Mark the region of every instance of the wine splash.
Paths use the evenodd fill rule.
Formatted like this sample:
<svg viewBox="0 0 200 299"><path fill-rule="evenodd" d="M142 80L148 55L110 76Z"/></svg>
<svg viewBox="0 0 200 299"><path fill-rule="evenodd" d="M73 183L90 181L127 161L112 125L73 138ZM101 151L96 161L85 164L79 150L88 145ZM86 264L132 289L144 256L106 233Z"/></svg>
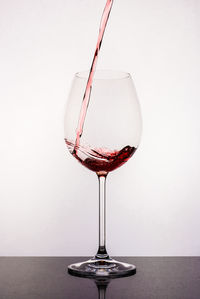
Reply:
<svg viewBox="0 0 200 299"><path fill-rule="evenodd" d="M109 17L113 3L113 0L107 0L106 5L103 12L102 18L100 23L99 32L97 43L93 59L91 66L89 75L83 98L81 109L79 117L78 125L76 133L76 139L73 151L76 155L76 149L79 147L80 141L81 136L83 132L83 128L86 115L88 106L89 104L92 87L93 79L95 72L96 67L99 53L101 46L104 34Z"/></svg>
<svg viewBox="0 0 200 299"><path fill-rule="evenodd" d="M76 147L76 153L74 153L74 144L66 139L65 140L66 144L69 150L78 161L83 165L89 169L97 173L98 173L102 172L107 173L119 167L129 160L129 158L133 155L136 150L136 148L135 147L127 146L118 151L111 151L107 149L100 148L96 148L92 149L89 147L84 146L80 146Z"/></svg>

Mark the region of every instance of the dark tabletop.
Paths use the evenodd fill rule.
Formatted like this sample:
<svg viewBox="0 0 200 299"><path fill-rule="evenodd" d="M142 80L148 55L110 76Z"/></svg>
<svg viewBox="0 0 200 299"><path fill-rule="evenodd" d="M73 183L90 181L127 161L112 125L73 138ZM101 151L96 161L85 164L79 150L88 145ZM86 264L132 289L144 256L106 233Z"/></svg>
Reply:
<svg viewBox="0 0 200 299"><path fill-rule="evenodd" d="M86 258L74 257L0 257L0 299L83 299L130 299L196 299L200 299L200 257L141 257L117 258L120 260L137 265L137 271L136 275L128 277L110 280L108 286L100 286L100 292L94 280L85 278L73 277L67 273L67 265L76 262L86 260ZM105 292L102 288L107 290Z"/></svg>

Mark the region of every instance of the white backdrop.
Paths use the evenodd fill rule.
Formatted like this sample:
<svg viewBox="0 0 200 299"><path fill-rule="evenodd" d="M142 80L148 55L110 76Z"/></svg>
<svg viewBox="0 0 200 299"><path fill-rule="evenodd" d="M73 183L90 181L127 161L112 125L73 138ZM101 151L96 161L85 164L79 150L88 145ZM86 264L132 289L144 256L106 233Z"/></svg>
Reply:
<svg viewBox="0 0 200 299"><path fill-rule="evenodd" d="M0 255L91 255L96 252L98 237L98 186L95 174L82 167L68 152L64 143L63 122L65 104L73 75L77 71L89 69L96 42L101 14L106 0L17 0L0 0L0 7L0 132L1 136L0 157ZM200 142L200 90L199 86L200 64L199 58L200 48L200 0L115 0L105 37L98 65L100 69L112 69L128 71L132 74L140 101L143 115L143 135L140 147L133 158L124 166L109 175L107 182L107 247L111 255L200 255L200 240L199 236L200 218L200 160L199 156Z"/></svg>

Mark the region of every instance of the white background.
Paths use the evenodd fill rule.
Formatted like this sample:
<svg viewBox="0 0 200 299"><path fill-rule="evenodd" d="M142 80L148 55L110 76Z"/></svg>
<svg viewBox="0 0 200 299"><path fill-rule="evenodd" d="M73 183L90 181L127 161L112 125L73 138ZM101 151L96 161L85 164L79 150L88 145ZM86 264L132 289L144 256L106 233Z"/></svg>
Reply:
<svg viewBox="0 0 200 299"><path fill-rule="evenodd" d="M1 138L0 153L0 255L92 255L96 252L98 237L98 187L96 175L78 164L67 151L63 138L63 121L65 104L74 73L89 68L96 43L100 19L106 0L8 0L0 0L0 134ZM199 75L200 63L199 59L200 47L200 0L115 0L104 40L98 65L100 69L112 69L128 71L132 74L140 101L143 115L143 135L140 147L133 158L124 166L109 175L107 182L107 247L111 255L200 255L200 240L199 236L200 218L200 121L199 117L200 101Z"/></svg>

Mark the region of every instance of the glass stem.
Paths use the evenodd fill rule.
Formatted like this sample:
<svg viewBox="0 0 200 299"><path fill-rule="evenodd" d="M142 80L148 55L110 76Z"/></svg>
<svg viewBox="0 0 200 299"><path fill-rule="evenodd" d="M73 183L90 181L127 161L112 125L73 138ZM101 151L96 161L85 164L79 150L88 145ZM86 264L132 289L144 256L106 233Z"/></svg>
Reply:
<svg viewBox="0 0 200 299"><path fill-rule="evenodd" d="M106 294L106 289L104 288L99 288L98 291L98 298L101 299L105 299L106 297L105 298Z"/></svg>
<svg viewBox="0 0 200 299"><path fill-rule="evenodd" d="M106 181L107 173L105 174L96 174L98 175L99 185L99 246L96 258L101 259L109 258L109 257L106 250Z"/></svg>
<svg viewBox="0 0 200 299"><path fill-rule="evenodd" d="M107 279L103 280L96 280L95 283L97 287L98 291L98 299L105 299L106 297L106 293L107 287L109 283L109 280L105 280Z"/></svg>

